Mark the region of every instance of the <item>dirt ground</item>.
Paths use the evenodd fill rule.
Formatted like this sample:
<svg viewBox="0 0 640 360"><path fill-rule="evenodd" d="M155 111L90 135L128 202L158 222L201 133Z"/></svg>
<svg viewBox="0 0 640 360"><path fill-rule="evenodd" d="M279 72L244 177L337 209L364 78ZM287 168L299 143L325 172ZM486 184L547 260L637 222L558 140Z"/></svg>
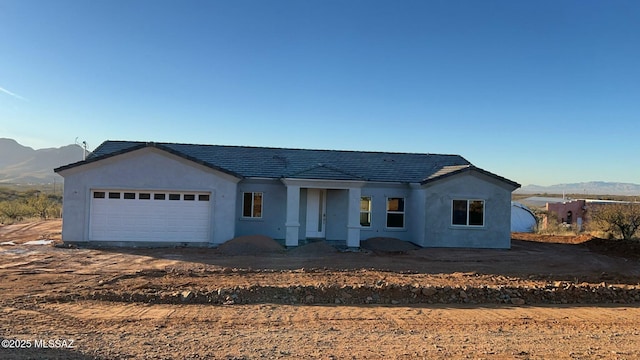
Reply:
<svg viewBox="0 0 640 360"><path fill-rule="evenodd" d="M430 249L403 248L393 252L392 241L371 241L368 248L357 252L339 252L322 241L286 251L265 238L246 238L218 249L171 248L167 249L93 249L60 247L60 220L0 226L0 359L188 359L380 359L384 358L561 359L640 359L640 253L633 243L612 242L583 235L566 237L513 234L512 250ZM246 250L258 240L265 253L258 256Z"/></svg>

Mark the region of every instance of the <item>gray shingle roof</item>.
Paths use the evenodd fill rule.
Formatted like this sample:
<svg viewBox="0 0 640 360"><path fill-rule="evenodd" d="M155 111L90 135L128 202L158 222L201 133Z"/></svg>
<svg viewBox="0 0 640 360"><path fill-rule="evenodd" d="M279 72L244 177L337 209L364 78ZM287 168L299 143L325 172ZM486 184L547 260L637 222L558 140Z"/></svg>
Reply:
<svg viewBox="0 0 640 360"><path fill-rule="evenodd" d="M128 141L107 141L102 144L84 161L64 166L54 170L59 171L149 146L155 147L215 169L231 174L240 178L303 178L329 180L360 180L386 182L419 183L450 171L472 166L467 160L458 155L353 151L297 149L256 147L135 142Z"/></svg>
<svg viewBox="0 0 640 360"><path fill-rule="evenodd" d="M511 186L518 189L521 185L517 183L505 178L469 164L470 165L461 165L445 166L430 176L424 179L421 183L424 184L434 181L443 179L448 177L466 172L473 171L480 173L498 180Z"/></svg>

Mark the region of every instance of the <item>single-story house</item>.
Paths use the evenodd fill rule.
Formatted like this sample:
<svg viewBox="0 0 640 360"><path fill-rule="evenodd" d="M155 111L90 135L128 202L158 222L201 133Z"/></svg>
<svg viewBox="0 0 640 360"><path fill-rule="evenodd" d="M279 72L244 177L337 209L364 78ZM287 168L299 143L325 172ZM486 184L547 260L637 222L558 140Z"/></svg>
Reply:
<svg viewBox="0 0 640 360"><path fill-rule="evenodd" d="M215 246L238 236L260 234L284 241L287 246L296 246L307 238L343 241L350 247L359 247L361 240L373 237L393 237L427 247L510 248L511 193L519 184L474 166L461 156L433 154L321 150L117 141L106 141L84 160L54 169L64 178L63 225L62 237L65 242L117 246Z"/></svg>

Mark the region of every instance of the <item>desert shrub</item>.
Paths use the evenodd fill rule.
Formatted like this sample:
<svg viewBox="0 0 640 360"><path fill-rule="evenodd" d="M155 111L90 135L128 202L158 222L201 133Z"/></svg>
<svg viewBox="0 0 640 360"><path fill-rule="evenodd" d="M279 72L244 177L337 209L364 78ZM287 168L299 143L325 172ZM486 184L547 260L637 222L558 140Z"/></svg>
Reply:
<svg viewBox="0 0 640 360"><path fill-rule="evenodd" d="M543 211L539 211L535 213L537 218L537 222L536 233L544 235L576 235L580 232L575 224L568 224L561 222L557 215L552 212Z"/></svg>
<svg viewBox="0 0 640 360"><path fill-rule="evenodd" d="M53 217L54 214L58 214L61 212L57 209L60 207L59 203L55 202L51 197L41 193L33 195L27 199L27 206L30 212L30 215L38 217L44 220L50 217Z"/></svg>
<svg viewBox="0 0 640 360"><path fill-rule="evenodd" d="M0 202L0 222L5 223L13 223L22 220L30 215L30 211L28 207L24 201L19 199L14 199Z"/></svg>
<svg viewBox="0 0 640 360"><path fill-rule="evenodd" d="M590 229L594 231L599 231L610 235L609 237L621 238L627 240L637 237L640 231L640 204L631 202L629 203L624 203L604 204L592 207L590 214Z"/></svg>
<svg viewBox="0 0 640 360"><path fill-rule="evenodd" d="M61 217L61 197L53 195L49 195L38 192L30 192L12 196L11 200L4 200L0 201L0 222L4 224L19 222L29 218L39 218L44 220L50 218L57 218Z"/></svg>

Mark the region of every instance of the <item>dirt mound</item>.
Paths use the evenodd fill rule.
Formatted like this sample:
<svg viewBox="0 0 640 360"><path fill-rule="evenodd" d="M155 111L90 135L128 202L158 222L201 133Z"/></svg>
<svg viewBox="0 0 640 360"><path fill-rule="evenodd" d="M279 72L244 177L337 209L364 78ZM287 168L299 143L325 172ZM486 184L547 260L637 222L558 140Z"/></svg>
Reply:
<svg viewBox="0 0 640 360"><path fill-rule="evenodd" d="M636 240L607 239L595 238L591 238L590 240L583 243L589 250L597 253L623 257L629 259L640 259L640 241Z"/></svg>
<svg viewBox="0 0 640 360"><path fill-rule="evenodd" d="M261 235L251 235L247 236L243 236L235 238L224 243L217 247L215 251L220 254L233 256L242 255L258 255L280 253L285 251L284 247L276 241L269 237Z"/></svg>
<svg viewBox="0 0 640 360"><path fill-rule="evenodd" d="M640 259L640 241L636 240L602 239L589 234L571 235L554 235L526 233L518 233L515 232L511 234L513 240L517 240L543 243L566 244L585 246L591 251L597 253L606 255L623 257L629 259Z"/></svg>
<svg viewBox="0 0 640 360"><path fill-rule="evenodd" d="M397 253L404 253L408 251L419 249L419 247L413 243L401 240L396 238L384 237L373 237L375 238L370 238L361 242L361 248L369 250L376 252Z"/></svg>
<svg viewBox="0 0 640 360"><path fill-rule="evenodd" d="M295 256L319 256L335 254L339 251L325 241L315 241L302 246L299 246L290 250L289 249L289 253Z"/></svg>
<svg viewBox="0 0 640 360"><path fill-rule="evenodd" d="M584 243L594 238L591 234L571 235L555 235L545 234L525 233L521 233L515 232L511 234L513 240L519 240L546 243L571 244L579 244Z"/></svg>
<svg viewBox="0 0 640 360"><path fill-rule="evenodd" d="M178 290L173 286L165 286L155 282L152 292L137 289L107 288L79 290L72 293L52 294L43 298L46 302L71 302L83 300L94 300L116 302L135 302L149 304L222 304L226 305L271 303L290 304L341 304L346 305L379 304L508 304L516 305L533 304L632 304L640 302L640 286L613 286L605 283L595 284L556 281L543 287L522 285L506 286L502 285L477 287L468 285L442 286L403 285L386 283L357 285L331 284L309 285L305 286L293 285L288 286L258 285L237 286L210 290L202 287L184 286Z"/></svg>

